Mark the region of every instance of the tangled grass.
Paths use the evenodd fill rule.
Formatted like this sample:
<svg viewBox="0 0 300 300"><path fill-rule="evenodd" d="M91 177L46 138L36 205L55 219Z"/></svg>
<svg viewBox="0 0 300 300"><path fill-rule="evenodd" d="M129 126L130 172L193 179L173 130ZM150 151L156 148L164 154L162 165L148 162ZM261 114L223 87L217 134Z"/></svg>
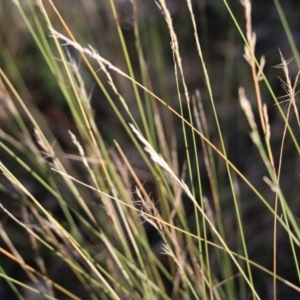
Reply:
<svg viewBox="0 0 300 300"><path fill-rule="evenodd" d="M0 134L1 162L1 245L0 291L18 299L293 299L300 293L299 250L300 229L298 224L299 206L299 119L297 103L297 87L300 72L290 75L290 63L294 62L298 70L300 65L295 45L282 8L275 2L296 60L288 60L279 52L281 62L277 67L283 70L284 78L280 80L286 95L284 103L277 97L264 71L266 59L256 57L256 36L252 28L250 0L241 1L245 17L245 33L241 28L229 4L224 0L224 6L232 20L233 28L243 40L244 51L235 54L248 65L245 86L234 87L238 94L237 100L225 89L224 101L217 100L215 78L209 74L215 59L207 60L209 49L202 47L201 37L207 28L199 32L199 20L195 13L196 4L189 0L185 4L194 41L198 70L205 83L200 89L190 89L190 77L194 66L184 66L188 56L178 37L170 7L175 4L159 0L144 23L147 5L134 0L126 2L125 18L118 9L124 2L111 0L103 3L79 1L71 7L49 1L13 1L23 25L24 40L34 40L40 57L36 62L46 81L41 81L52 94L48 97L42 96L43 86L27 87L25 75L18 71L22 63L3 38L3 66L0 70L1 129ZM105 22L100 35L106 43L87 45L92 39L73 18L82 16L88 11L90 17L86 21L93 27L97 11L102 11ZM227 126L223 116L229 119L238 111L238 123ZM125 26L130 26L134 36L134 44L127 41ZM272 99L271 108L277 116L276 123L269 120L270 101L263 98ZM163 45L167 37L171 49L165 50ZM225 65L232 59L226 56ZM167 59L171 60L172 74ZM242 148L235 148L241 142Z"/></svg>

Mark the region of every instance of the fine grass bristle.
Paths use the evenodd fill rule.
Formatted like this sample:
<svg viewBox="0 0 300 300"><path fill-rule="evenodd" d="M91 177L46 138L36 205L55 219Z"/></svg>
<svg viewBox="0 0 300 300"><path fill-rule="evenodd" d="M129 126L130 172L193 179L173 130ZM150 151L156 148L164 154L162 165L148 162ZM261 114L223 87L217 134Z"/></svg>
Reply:
<svg viewBox="0 0 300 300"><path fill-rule="evenodd" d="M237 4L230 4L226 1L134 1L78 1L72 4L62 1L6 1L0 15L1 68L0 74L0 299L153 299L297 299L300 294L299 248L300 244L299 199L300 192L298 87L300 67L296 36L285 15L292 14L291 8L276 1L269 5L271 24L277 11L276 32L270 40L266 35L270 26L258 21L265 6L253 7L251 0L244 0Z"/></svg>

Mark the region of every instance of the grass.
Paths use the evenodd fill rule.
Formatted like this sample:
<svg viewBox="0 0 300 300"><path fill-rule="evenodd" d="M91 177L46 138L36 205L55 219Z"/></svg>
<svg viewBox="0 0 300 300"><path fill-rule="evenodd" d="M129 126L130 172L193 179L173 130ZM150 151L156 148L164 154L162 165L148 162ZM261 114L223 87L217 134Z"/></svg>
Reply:
<svg viewBox="0 0 300 300"><path fill-rule="evenodd" d="M212 41L201 42L202 35L208 37L210 29L205 11L187 0L185 7L196 59L188 61L188 48L182 45L178 31L186 29L176 22L164 0L160 0L145 20L140 17L150 6L134 1L123 4L111 0L103 3L92 2L87 7L82 1L71 7L49 1L16 1L8 7L22 18L24 39L34 41L38 56L34 59L26 56L19 58L15 46L10 46L8 35L2 38L3 66L0 70L1 127L0 136L2 182L1 219L1 285L17 299L32 299L34 294L40 294L41 299L291 299L300 293L298 202L299 195L297 166L300 152L298 133L300 127L297 104L297 88L299 73L290 75L290 63L280 51L277 57L284 76L280 81L287 97L282 101L278 98L265 72L266 58L256 56L256 37L252 27L251 1L243 0L244 24L236 18L231 6L225 0L223 8L231 23L228 36L231 42L234 31L243 42L245 51L237 51L238 63L242 69L244 84L235 86L234 69L235 59L227 51L224 60L225 69L222 88L217 88L214 65L218 59L209 54ZM281 5L274 1L299 70L296 44ZM194 70L189 62L195 65L205 84L199 89L190 89L190 73ZM104 25L100 38L88 30L97 16L96 11L102 12ZM38 64L37 83L30 87L31 64ZM75 18L86 14L87 29ZM127 26L131 27L132 37L123 28ZM231 88L239 92L235 100ZM198 12L203 26L198 26ZM271 121L270 110L277 120Z"/></svg>

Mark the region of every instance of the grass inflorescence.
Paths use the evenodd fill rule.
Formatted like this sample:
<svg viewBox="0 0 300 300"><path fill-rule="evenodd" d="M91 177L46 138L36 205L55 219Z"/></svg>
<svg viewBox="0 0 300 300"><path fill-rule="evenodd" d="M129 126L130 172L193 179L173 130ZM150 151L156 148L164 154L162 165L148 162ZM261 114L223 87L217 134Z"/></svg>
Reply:
<svg viewBox="0 0 300 300"><path fill-rule="evenodd" d="M278 52L276 68L269 68L268 57L256 55L259 42L254 26L251 0L245 0L233 7L225 0L209 5L201 1L135 1L78 1L70 6L63 2L50 1L12 1L4 7L14 17L12 22L3 16L3 25L14 24L23 40L12 39L7 25L1 33L2 61L0 72L0 147L1 151L0 250L0 295L12 299L293 299L300 293L299 247L300 243L299 216L300 175L299 168L299 121L297 95L299 62L297 46L281 5L276 0L272 8L278 13L293 59L285 59L286 50ZM210 13L218 11L215 22L220 25L226 18L227 33L215 33ZM278 96L277 84L282 84L283 99Z"/></svg>

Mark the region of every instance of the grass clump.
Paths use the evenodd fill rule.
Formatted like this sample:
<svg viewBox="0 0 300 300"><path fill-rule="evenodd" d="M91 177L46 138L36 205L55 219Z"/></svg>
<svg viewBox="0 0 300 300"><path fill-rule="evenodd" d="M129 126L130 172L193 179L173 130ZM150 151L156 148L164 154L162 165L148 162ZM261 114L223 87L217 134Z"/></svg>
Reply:
<svg viewBox="0 0 300 300"><path fill-rule="evenodd" d="M183 1L179 4L160 0L155 4L136 1L111 1L80 1L72 6L51 1L16 1L5 6L15 16L14 23L25 40L14 40L3 30L1 40L3 61L0 71L1 130L0 137L2 182L0 210L1 222L1 294L18 299L293 299L300 293L299 246L299 156L297 90L299 67L296 45L282 8L276 0L274 8L278 12L295 60L287 60L281 51L277 58L284 77L280 79L286 97L282 102L277 95L276 83L265 58L256 56L257 40L252 24L251 1L244 0L237 8L225 2L207 6L201 2ZM223 52L224 37L217 35L215 41L209 39L214 20L208 17L211 9L222 22L227 19L226 48ZM238 18L238 12L244 12L244 20ZM3 17L3 24L9 24L8 18Z"/></svg>

